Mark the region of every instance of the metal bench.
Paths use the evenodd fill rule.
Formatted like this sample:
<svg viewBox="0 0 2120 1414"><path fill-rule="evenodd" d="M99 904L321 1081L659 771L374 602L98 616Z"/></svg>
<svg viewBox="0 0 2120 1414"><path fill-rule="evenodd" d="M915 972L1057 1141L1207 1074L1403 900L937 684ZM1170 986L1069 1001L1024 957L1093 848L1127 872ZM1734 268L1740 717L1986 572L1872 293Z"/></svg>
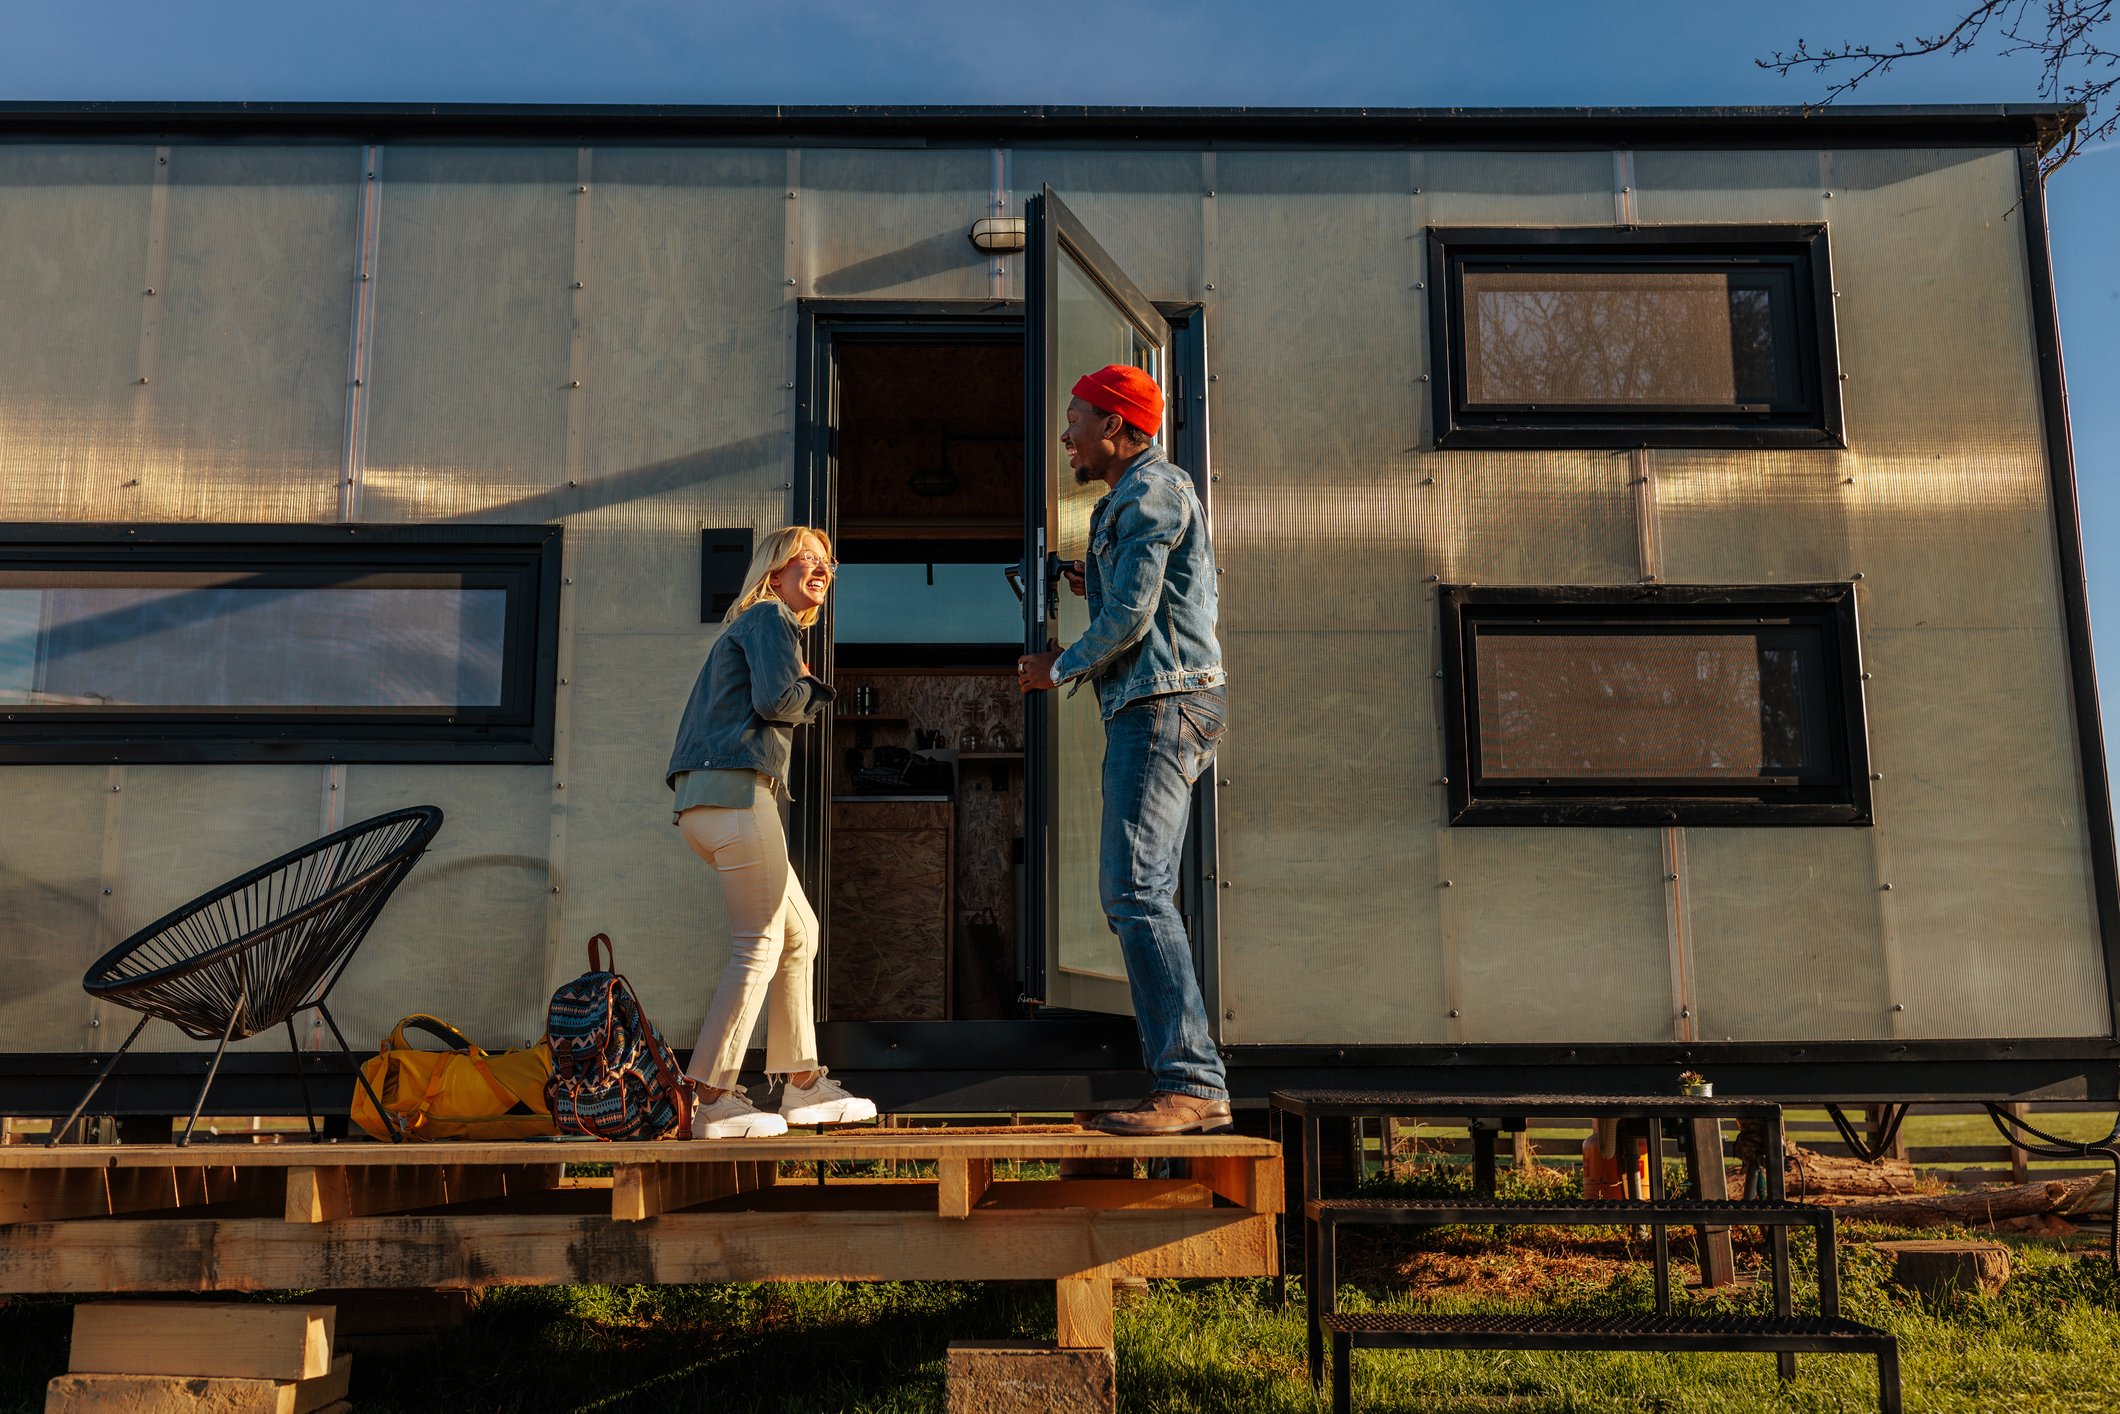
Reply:
<svg viewBox="0 0 2120 1414"><path fill-rule="evenodd" d="M1901 1409L1895 1336L1840 1318L1834 1216L1828 1207L1782 1200L1526 1200L1452 1199L1321 1199L1304 1204L1309 1314L1308 1356L1313 1387L1322 1385L1325 1338L1332 1342L1334 1410L1339 1414L1351 1412L1351 1352L1353 1348L1411 1348L1678 1351L1711 1349L1776 1353L1783 1378L1793 1377L1796 1351L1873 1353L1879 1361L1880 1409L1889 1414ZM1656 1242L1656 1312L1621 1316L1573 1316L1343 1314L1336 1310L1337 1234L1343 1226L1635 1226L1645 1224L1660 1234L1670 1226L1749 1224L1775 1229L1809 1225L1818 1236L1819 1315L1794 1316L1787 1261L1774 1263L1777 1316L1672 1315L1664 1243Z"/></svg>

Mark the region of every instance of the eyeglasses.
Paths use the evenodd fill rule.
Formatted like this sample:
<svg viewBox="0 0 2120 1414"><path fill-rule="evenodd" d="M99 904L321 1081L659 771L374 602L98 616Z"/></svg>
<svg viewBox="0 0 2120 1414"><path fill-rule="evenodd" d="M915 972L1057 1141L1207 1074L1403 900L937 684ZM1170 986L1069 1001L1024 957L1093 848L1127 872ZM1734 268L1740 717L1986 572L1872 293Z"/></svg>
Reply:
<svg viewBox="0 0 2120 1414"><path fill-rule="evenodd" d="M835 576L840 564L836 560L822 559L806 554L794 557L788 564L800 566L805 572L820 570Z"/></svg>

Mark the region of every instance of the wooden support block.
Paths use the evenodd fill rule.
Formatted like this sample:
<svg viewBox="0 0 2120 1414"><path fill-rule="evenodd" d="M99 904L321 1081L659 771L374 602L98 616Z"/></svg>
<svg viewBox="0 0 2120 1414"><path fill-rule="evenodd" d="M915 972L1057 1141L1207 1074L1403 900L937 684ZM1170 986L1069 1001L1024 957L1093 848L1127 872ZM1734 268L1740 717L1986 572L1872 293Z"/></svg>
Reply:
<svg viewBox="0 0 2120 1414"><path fill-rule="evenodd" d="M270 1190L277 1180L270 1170L204 1165L130 1168L89 1167L0 1169L0 1224L192 1208L257 1196Z"/></svg>
<svg viewBox="0 0 2120 1414"><path fill-rule="evenodd" d="M946 1353L946 1414L1113 1414L1116 1408L1116 1374L1113 1353L1107 1349L1061 1349L1048 1342L951 1342Z"/></svg>
<svg viewBox="0 0 2120 1414"><path fill-rule="evenodd" d="M937 1160L938 1209L941 1216L947 1218L963 1218L968 1216L992 1182L993 1160L982 1158L943 1157Z"/></svg>
<svg viewBox="0 0 2120 1414"><path fill-rule="evenodd" d="M434 1206L448 1202L447 1167L435 1165L296 1166L286 1170L285 1220L297 1223L333 1222L360 1216Z"/></svg>
<svg viewBox="0 0 2120 1414"><path fill-rule="evenodd" d="M641 1221L758 1187L754 1165L710 1162L615 1164L612 1185L612 1218L617 1221Z"/></svg>
<svg viewBox="0 0 2120 1414"><path fill-rule="evenodd" d="M1976 1291L1992 1296L2002 1290L2012 1274L2010 1248L2000 1243L1975 1240L1916 1240L1881 1241L1870 1245L1891 1260L1891 1280L1901 1287L1934 1294L1949 1290Z"/></svg>
<svg viewBox="0 0 2120 1414"><path fill-rule="evenodd" d="M85 1303L75 1307L68 1372L79 1374L156 1374L285 1381L313 1380L331 1373L335 1312L329 1306L249 1303L110 1301Z"/></svg>
<svg viewBox="0 0 2120 1414"><path fill-rule="evenodd" d="M1056 1283L1057 1319L1057 1345L1062 1348L1113 1348L1113 1279L1107 1275L1094 1277L1073 1276L1060 1278Z"/></svg>
<svg viewBox="0 0 2120 1414"><path fill-rule="evenodd" d="M1219 1157L1195 1157L1187 1160L1193 1178L1238 1207L1262 1214L1276 1214L1283 1211L1285 1184L1282 1159L1278 1156L1259 1158Z"/></svg>
<svg viewBox="0 0 2120 1414"><path fill-rule="evenodd" d="M54 1378L48 1385L44 1414L196 1414L323 1414L330 1409L346 1410L352 1355L340 1355L324 1376L298 1381L171 1375L106 1374L69 1374Z"/></svg>
<svg viewBox="0 0 2120 1414"><path fill-rule="evenodd" d="M1703 1199L1722 1200L1731 1197L1719 1119L1696 1119L1688 1121L1687 1163L1693 1191ZM1734 1250L1728 1226L1703 1225L1695 1228L1703 1289L1730 1287L1736 1280Z"/></svg>

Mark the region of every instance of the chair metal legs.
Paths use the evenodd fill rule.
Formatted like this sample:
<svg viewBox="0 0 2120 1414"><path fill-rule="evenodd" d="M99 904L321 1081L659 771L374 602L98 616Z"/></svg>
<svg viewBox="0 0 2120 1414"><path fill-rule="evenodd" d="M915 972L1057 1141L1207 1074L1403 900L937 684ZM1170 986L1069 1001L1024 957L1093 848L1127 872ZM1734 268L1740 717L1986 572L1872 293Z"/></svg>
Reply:
<svg viewBox="0 0 2120 1414"><path fill-rule="evenodd" d="M235 1024L237 1010L232 1007L219 1044L195 1102L183 1135L177 1141L178 1147L187 1147L190 1143L197 1120L203 1108L204 1101L217 1074L219 1066Z"/></svg>
<svg viewBox="0 0 2120 1414"><path fill-rule="evenodd" d="M302 1061L302 1055L290 1014L284 1021L293 1055L295 1070L303 1099L309 1138L313 1143L318 1137L317 1122L310 1096Z"/></svg>
<svg viewBox="0 0 2120 1414"><path fill-rule="evenodd" d="M105 1081L152 1017L144 1014L107 1065L103 1067L85 1095L63 1122L53 1128L47 1142L47 1148L59 1144L74 1122L80 1118Z"/></svg>
<svg viewBox="0 0 2120 1414"><path fill-rule="evenodd" d="M403 1136L397 1121L383 1105L328 1010L320 1000L316 1008L338 1042L342 1054L354 1068L356 1079L390 1134L392 1143L400 1142Z"/></svg>

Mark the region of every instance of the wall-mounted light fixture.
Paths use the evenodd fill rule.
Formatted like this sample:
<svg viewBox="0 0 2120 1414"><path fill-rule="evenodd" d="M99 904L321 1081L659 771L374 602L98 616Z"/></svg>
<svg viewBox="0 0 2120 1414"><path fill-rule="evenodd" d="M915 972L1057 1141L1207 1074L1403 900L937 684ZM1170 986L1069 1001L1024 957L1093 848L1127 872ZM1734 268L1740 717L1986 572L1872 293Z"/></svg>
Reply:
<svg viewBox="0 0 2120 1414"><path fill-rule="evenodd" d="M1002 217L998 218L983 218L975 222L969 233L972 244L982 252L995 253L1019 252L1025 248L1027 242L1025 217Z"/></svg>

